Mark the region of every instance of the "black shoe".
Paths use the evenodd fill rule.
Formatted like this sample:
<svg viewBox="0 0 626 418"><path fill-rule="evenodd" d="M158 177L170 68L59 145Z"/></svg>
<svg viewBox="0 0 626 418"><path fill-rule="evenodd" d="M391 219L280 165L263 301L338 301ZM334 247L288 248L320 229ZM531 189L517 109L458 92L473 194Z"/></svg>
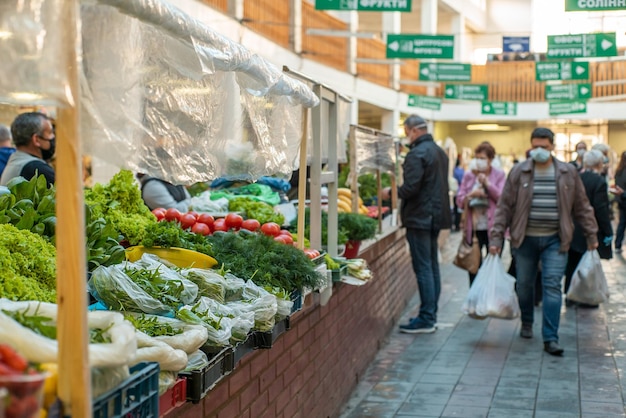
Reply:
<svg viewBox="0 0 626 418"><path fill-rule="evenodd" d="M566 298L565 301L565 306L568 307L574 307L578 305L578 302L574 301L570 299Z"/></svg>
<svg viewBox="0 0 626 418"><path fill-rule="evenodd" d="M551 342L544 342L544 351L545 351L549 354L555 356L560 356L563 354L564 350L559 346L557 342L553 341L549 341Z"/></svg>
<svg viewBox="0 0 626 418"><path fill-rule="evenodd" d="M596 304L594 304L578 303L578 307L584 309L596 309L600 306Z"/></svg>
<svg viewBox="0 0 626 418"><path fill-rule="evenodd" d="M528 323L522 323L520 334L521 337L529 339L533 337L533 335L532 324Z"/></svg>

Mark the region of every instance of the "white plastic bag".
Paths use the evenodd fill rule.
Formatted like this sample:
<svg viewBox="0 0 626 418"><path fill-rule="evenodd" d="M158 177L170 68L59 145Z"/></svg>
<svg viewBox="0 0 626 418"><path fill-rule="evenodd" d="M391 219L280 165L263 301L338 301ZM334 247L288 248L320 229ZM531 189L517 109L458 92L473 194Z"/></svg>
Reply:
<svg viewBox="0 0 626 418"><path fill-rule="evenodd" d="M156 340L163 342L175 349L182 350L188 354L193 353L206 343L209 334L204 326L189 324L181 320L159 316L146 314L141 314L127 311L126 315L138 318L143 318L155 320L160 324L168 324L175 330L183 331L178 334L169 336L168 335L156 336L151 336Z"/></svg>
<svg viewBox="0 0 626 418"><path fill-rule="evenodd" d="M230 342L234 345L238 342L245 341L250 331L254 326L255 322L255 312L238 309L236 304L232 303L225 305L218 302L210 298L203 297L196 303L196 308L203 312L208 311L218 316L230 319L231 327L231 333Z"/></svg>
<svg viewBox="0 0 626 418"><path fill-rule="evenodd" d="M482 265L478 271L475 279L462 306L462 311L474 319L484 319L487 317L491 317L503 319L513 319L520 316L520 310L517 295L514 289L515 282L515 278L507 274L500 258L494 255L490 254L485 259Z"/></svg>
<svg viewBox="0 0 626 418"><path fill-rule="evenodd" d="M186 367L188 360L187 354L183 350L174 349L165 343L136 330L137 342L137 349L136 354L131 364L132 365L142 362L158 362L162 371L178 371L182 370Z"/></svg>
<svg viewBox="0 0 626 418"><path fill-rule="evenodd" d="M578 265L573 275L570 286L567 293L567 298L577 302L591 305L595 305L606 302L609 296L607 281L601 265L601 260L597 250L585 252Z"/></svg>
<svg viewBox="0 0 626 418"><path fill-rule="evenodd" d="M24 326L2 312L2 311L21 312L30 316L35 315L52 319L50 325L56 324L57 316L57 304L38 302L16 302L5 299L0 299L0 342L11 345L32 362L43 363L58 361L58 345L57 341L43 336ZM126 320L121 313L108 311L91 311L87 315L89 329L107 329L106 335L111 338L111 343L99 343L89 344L89 362L92 367L108 367L129 365L136 352L137 344L134 327Z"/></svg>

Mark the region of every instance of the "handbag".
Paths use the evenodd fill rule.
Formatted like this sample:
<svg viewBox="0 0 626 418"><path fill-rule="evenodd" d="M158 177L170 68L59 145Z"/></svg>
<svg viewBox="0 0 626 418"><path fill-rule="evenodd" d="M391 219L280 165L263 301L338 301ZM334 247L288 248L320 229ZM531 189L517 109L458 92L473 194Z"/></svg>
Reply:
<svg viewBox="0 0 626 418"><path fill-rule="evenodd" d="M475 275L481 265L481 253L479 243L474 231L472 219L468 216L469 208L468 202L466 200L464 210L462 215L461 224L465 225L468 222L472 222L472 231L471 242L467 242L464 232L456 256L453 262L453 264Z"/></svg>

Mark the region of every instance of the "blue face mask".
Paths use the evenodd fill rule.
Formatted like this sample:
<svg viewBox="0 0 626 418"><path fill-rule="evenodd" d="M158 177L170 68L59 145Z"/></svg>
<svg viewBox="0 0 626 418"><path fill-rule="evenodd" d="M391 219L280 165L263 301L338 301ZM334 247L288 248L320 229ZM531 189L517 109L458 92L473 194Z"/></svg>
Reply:
<svg viewBox="0 0 626 418"><path fill-rule="evenodd" d="M547 150L539 147L540 148L535 148L530 151L530 157L536 162L540 163L544 163L548 161L550 159L551 155L550 151Z"/></svg>

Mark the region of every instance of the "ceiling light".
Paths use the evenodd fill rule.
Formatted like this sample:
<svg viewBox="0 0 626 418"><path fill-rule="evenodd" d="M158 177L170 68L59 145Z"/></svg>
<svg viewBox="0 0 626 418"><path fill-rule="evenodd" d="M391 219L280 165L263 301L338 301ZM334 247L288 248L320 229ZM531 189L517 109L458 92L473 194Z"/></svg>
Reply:
<svg viewBox="0 0 626 418"><path fill-rule="evenodd" d="M466 126L466 129L470 131L510 131L512 127L508 126L504 126L496 124L471 124Z"/></svg>
<svg viewBox="0 0 626 418"><path fill-rule="evenodd" d="M3 30L0 30L0 40L8 39L12 37L12 32Z"/></svg>
<svg viewBox="0 0 626 418"><path fill-rule="evenodd" d="M39 94L32 93L26 92L13 92L8 94L14 99L21 102L35 102L43 98L43 96Z"/></svg>

